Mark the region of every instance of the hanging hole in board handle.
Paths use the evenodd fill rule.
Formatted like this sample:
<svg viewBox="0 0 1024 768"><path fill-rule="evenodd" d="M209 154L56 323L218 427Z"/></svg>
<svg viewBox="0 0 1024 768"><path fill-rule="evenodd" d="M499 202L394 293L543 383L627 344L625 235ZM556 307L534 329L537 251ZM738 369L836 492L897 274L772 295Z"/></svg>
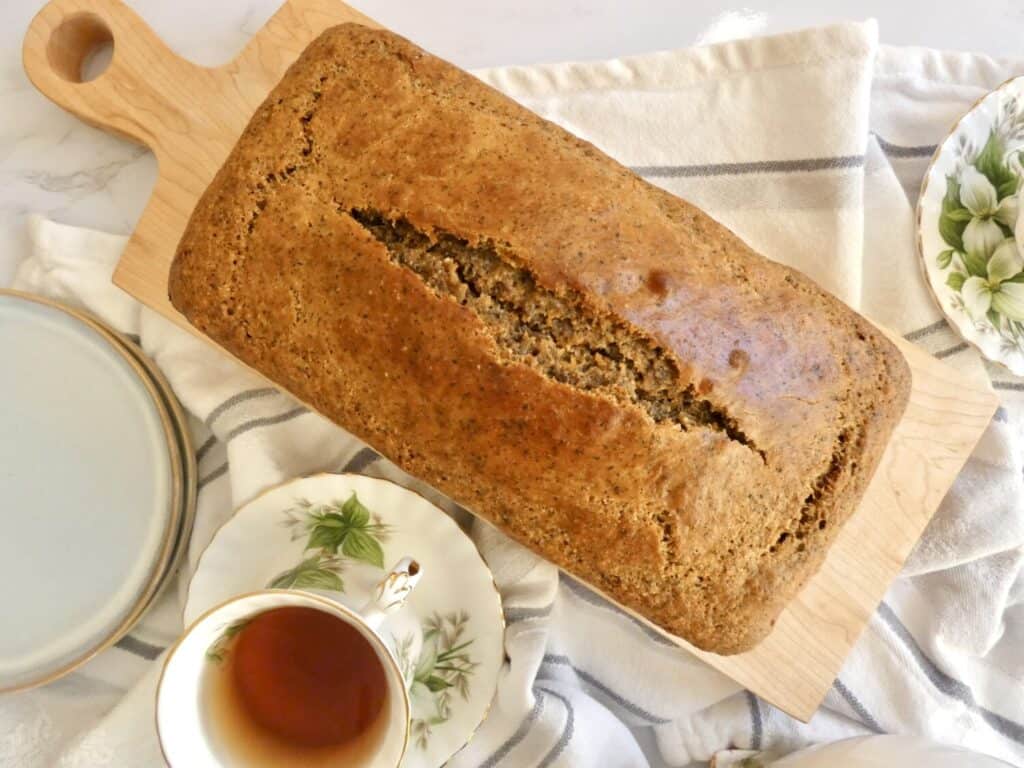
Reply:
<svg viewBox="0 0 1024 768"><path fill-rule="evenodd" d="M113 33L104 21L94 14L87 12L81 12L68 17L52 33L46 47L47 59L54 72L70 83L83 83L96 79L107 69L112 58L114 45Z"/></svg>
<svg viewBox="0 0 1024 768"><path fill-rule="evenodd" d="M161 144L161 135L169 129L178 134L187 133L191 112L205 94L198 91L209 81L198 66L177 57L135 12L120 0L49 0L34 17L26 31L22 49L23 64L29 79L41 93L58 105L91 125L156 149Z"/></svg>

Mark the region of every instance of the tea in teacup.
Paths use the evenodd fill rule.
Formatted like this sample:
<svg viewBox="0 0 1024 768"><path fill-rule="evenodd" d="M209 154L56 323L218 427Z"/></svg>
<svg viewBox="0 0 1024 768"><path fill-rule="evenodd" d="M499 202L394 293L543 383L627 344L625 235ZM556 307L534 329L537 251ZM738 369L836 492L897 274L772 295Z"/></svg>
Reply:
<svg viewBox="0 0 1024 768"><path fill-rule="evenodd" d="M190 626L168 656L157 687L157 731L166 762L175 768L233 768L237 766L287 768L397 768L405 751L410 733L410 703L406 681L393 650L382 633L390 614L402 607L422 576L418 562L405 556L391 569L359 611L343 605L339 593L281 589L269 589L237 596L207 611Z"/></svg>
<svg viewBox="0 0 1024 768"><path fill-rule="evenodd" d="M388 681L379 654L360 630L336 615L308 606L285 606L269 610L231 626L209 652L206 676L206 724L211 741L226 763L258 767L288 765L321 766L358 765L368 762L380 745L387 713Z"/></svg>

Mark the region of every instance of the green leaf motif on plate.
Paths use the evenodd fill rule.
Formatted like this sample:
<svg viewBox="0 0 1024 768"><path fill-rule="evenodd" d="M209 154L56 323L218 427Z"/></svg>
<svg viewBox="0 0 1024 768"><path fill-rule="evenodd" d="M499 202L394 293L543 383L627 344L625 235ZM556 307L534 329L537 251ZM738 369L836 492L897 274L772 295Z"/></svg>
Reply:
<svg viewBox="0 0 1024 768"><path fill-rule="evenodd" d="M941 213L939 220L939 229L940 235L945 243L952 248L962 252L964 248L963 241L963 232L966 227L967 222L956 222L947 213Z"/></svg>
<svg viewBox="0 0 1024 768"><path fill-rule="evenodd" d="M964 274L957 272L952 272L947 278L947 285L955 291L959 292L962 289L963 285L967 278Z"/></svg>
<svg viewBox="0 0 1024 768"><path fill-rule="evenodd" d="M952 261L954 251L951 249L946 249L939 253L936 258L936 264L941 269L945 269L949 267Z"/></svg>
<svg viewBox="0 0 1024 768"><path fill-rule="evenodd" d="M294 588L299 589L306 588L327 590L340 592L344 592L344 583L339 573L343 564L337 559L320 553L303 561L294 567L286 570L279 574L267 584L267 588L284 589Z"/></svg>
<svg viewBox="0 0 1024 768"><path fill-rule="evenodd" d="M1017 193L1019 186L1019 177L1014 176L998 186L997 189L998 196L1000 200L1013 195Z"/></svg>
<svg viewBox="0 0 1024 768"><path fill-rule="evenodd" d="M960 254L962 261L970 276L985 277L987 274L987 261L983 255L967 251Z"/></svg>
<svg viewBox="0 0 1024 768"><path fill-rule="evenodd" d="M340 575L346 562L351 561L363 562L378 568L384 569L384 553L382 543L388 536L390 528L375 517L353 492L345 501L335 500L325 503L316 503L300 498L285 513L284 525L293 529L292 540L305 537L305 551L313 553L297 565L276 576L268 586L275 588L308 588L344 592L344 583Z"/></svg>
<svg viewBox="0 0 1024 768"><path fill-rule="evenodd" d="M342 506L342 516L350 527L357 528L362 528L367 526L370 520L370 511L358 500L357 495L353 492L349 499Z"/></svg>
<svg viewBox="0 0 1024 768"><path fill-rule="evenodd" d="M341 550L344 555L354 559L366 562L379 568L384 568L384 554L380 543L371 534L361 530L353 529L346 536L342 544Z"/></svg>
<svg viewBox="0 0 1024 768"><path fill-rule="evenodd" d="M958 251L962 251L964 247L962 238L966 223L955 222L948 214L942 213L939 219L939 229L940 235L945 243Z"/></svg>
<svg viewBox="0 0 1024 768"><path fill-rule="evenodd" d="M950 211L947 215L951 220L958 223L961 222L969 222L973 216L969 210L965 208L957 208Z"/></svg>
<svg viewBox="0 0 1024 768"><path fill-rule="evenodd" d="M986 143L973 165L998 189L1003 185L1016 180L1015 175L1005 163L1006 147L1003 140L996 131L992 130Z"/></svg>
<svg viewBox="0 0 1024 768"><path fill-rule="evenodd" d="M946 176L947 184L946 194L942 202L942 211L947 213L952 210L961 207L960 198L960 184L955 175Z"/></svg>
<svg viewBox="0 0 1024 768"><path fill-rule="evenodd" d="M332 516L326 516L318 520L311 529L306 548L307 550L320 549L333 553L337 551L348 532L348 528L339 520Z"/></svg>
<svg viewBox="0 0 1024 768"><path fill-rule="evenodd" d="M362 560L383 568L383 553L378 540L386 536L387 527L377 522L371 522L371 512L353 493L345 502L335 501L325 505L297 504L290 512L303 511L306 518L305 525L309 533L306 550L319 549L335 555L340 551L347 556Z"/></svg>
<svg viewBox="0 0 1024 768"><path fill-rule="evenodd" d="M955 176L948 176L946 195L943 200L939 220L939 232L945 243L955 250L963 252L964 248L962 236L969 220L961 221L954 220L952 213L963 209L960 199L960 184Z"/></svg>
<svg viewBox="0 0 1024 768"><path fill-rule="evenodd" d="M436 612L423 623L423 648L412 672L411 692L415 700L422 704L411 721L413 735L419 748L426 749L434 728L447 722L451 717L453 706L457 706L459 701L469 701L470 681L479 663L472 659L470 650L474 640L465 636L470 617L466 611L455 611L443 615ZM399 653L400 666L403 659Z"/></svg>
<svg viewBox="0 0 1024 768"><path fill-rule="evenodd" d="M452 684L444 679L435 675L430 675L424 680L420 681L426 688L432 692L438 692L452 687Z"/></svg>

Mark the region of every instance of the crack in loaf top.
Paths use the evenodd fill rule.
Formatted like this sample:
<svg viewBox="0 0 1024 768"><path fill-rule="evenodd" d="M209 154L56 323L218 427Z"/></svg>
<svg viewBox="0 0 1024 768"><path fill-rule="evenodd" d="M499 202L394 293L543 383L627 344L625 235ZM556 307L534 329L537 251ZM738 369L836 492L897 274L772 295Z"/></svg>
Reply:
<svg viewBox="0 0 1024 768"><path fill-rule="evenodd" d="M537 117L482 83L392 34L346 24L327 31L306 50L254 117L195 212L171 270L171 300L199 327L251 365L271 375L399 463L617 599L699 646L725 652L747 648L766 632L783 604L811 573L865 486L906 398L908 372L896 349L868 323L800 274L764 259L698 209L639 178L589 144Z"/></svg>
<svg viewBox="0 0 1024 768"><path fill-rule="evenodd" d="M847 374L861 368L868 374L864 389L873 389L877 332L795 271L776 281L779 271L733 235L721 240L722 228L693 206L645 182L621 166L610 164L590 145L528 114L484 84L468 88L463 74L395 37L346 24L344 34L322 36L313 45L328 49L308 58L302 75L258 118L292 133L279 139L295 151L291 163L267 162L270 184L313 163L332 189L315 191L353 208L373 209L427 232L448 232L474 243L498 242L550 290L580 289L599 312L617 312L678 360L681 381L729 414L766 456L783 451L787 463L807 472L822 462L819 440L813 440L810 455L801 455L808 422L834 422L837 436L857 395ZM378 60L374 69L345 67L353 51ZM294 122L282 124L273 119L275 109L298 110ZM340 107L323 120L316 109L321 101ZM839 337L814 332L824 324L840 331ZM516 130L515 144L508 143L509 128ZM432 109L423 109L423 98L431 99Z"/></svg>

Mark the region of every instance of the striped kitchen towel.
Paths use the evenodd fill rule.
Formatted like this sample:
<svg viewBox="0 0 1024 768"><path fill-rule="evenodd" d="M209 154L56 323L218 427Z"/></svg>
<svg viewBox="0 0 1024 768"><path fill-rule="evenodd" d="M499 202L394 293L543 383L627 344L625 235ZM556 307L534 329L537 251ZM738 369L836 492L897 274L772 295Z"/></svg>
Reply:
<svg viewBox="0 0 1024 768"><path fill-rule="evenodd" d="M683 766L732 747L785 752L813 742L875 732L920 733L1024 764L1024 496L1021 447L1024 383L983 362L946 326L922 282L913 243L912 201L933 147L973 100L1024 65L924 50L877 49L875 25L868 22L607 62L490 70L479 75L530 108L593 142L650 180L702 206L768 256L803 270L835 294L971 376L987 374L1004 402L978 449L848 660L817 716L807 725L795 722L641 626L578 583L483 525L474 532L504 594L508 663L494 707L474 739L450 764L454 766ZM415 482L346 434L130 300L107 281L124 239L35 219L29 223L34 255L20 269L17 286L83 304L124 331L135 334L165 372L193 418L201 479L198 517L182 588L212 533L236 506L277 481L321 470L349 470ZM178 632L178 591L121 643L68 679L0 703L0 764L18 766L160 766L152 721L155 661ZM455 505L432 494L446 510L458 515Z"/></svg>

